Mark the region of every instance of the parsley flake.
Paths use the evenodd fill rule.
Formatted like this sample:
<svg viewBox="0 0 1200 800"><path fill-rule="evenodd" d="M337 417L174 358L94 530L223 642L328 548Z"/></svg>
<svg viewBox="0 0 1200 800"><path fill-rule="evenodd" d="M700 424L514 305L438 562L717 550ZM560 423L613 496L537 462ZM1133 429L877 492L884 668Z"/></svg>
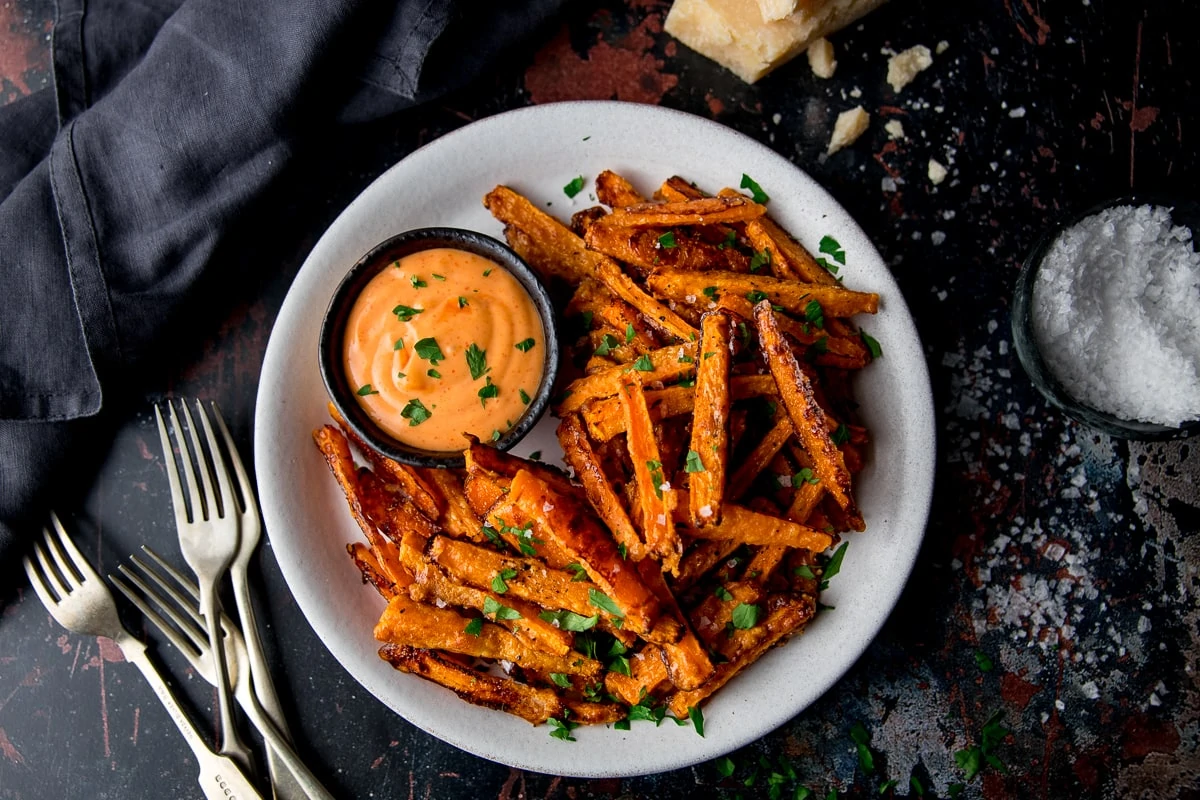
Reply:
<svg viewBox="0 0 1200 800"><path fill-rule="evenodd" d="M641 371L648 372L654 371L654 365L649 355L644 354L636 360L631 368Z"/></svg>
<svg viewBox="0 0 1200 800"><path fill-rule="evenodd" d="M484 601L482 611L485 616L492 616L498 621L521 619L521 614L516 610L500 604L491 597L487 597Z"/></svg>
<svg viewBox="0 0 1200 800"><path fill-rule="evenodd" d="M673 231L669 231L658 237L658 243L661 248L671 249L677 247L676 237Z"/></svg>
<svg viewBox="0 0 1200 800"><path fill-rule="evenodd" d="M563 190L568 198L574 198L583 189L585 181L583 176L577 176L564 186Z"/></svg>
<svg viewBox="0 0 1200 800"><path fill-rule="evenodd" d="M480 349L476 343L472 342L465 351L465 358L473 380L477 380L491 370L486 364L486 350Z"/></svg>
<svg viewBox="0 0 1200 800"><path fill-rule="evenodd" d="M405 346L402 338L399 338L394 342L393 347L393 351L404 350Z"/></svg>
<svg viewBox="0 0 1200 800"><path fill-rule="evenodd" d="M752 273L759 271L762 268L771 264L771 251L765 250L754 253L750 260L749 268Z"/></svg>
<svg viewBox="0 0 1200 800"><path fill-rule="evenodd" d="M370 383L368 383L360 387L356 392L357 396L363 397L380 393L374 389Z"/></svg>
<svg viewBox="0 0 1200 800"><path fill-rule="evenodd" d="M583 616L567 610L544 611L539 614L539 618L563 630L571 632L581 632L589 630L599 622L599 614L588 617Z"/></svg>
<svg viewBox="0 0 1200 800"><path fill-rule="evenodd" d="M747 175L743 173L740 184L740 188L750 189L753 201L759 204L763 204L769 201L769 197L754 180Z"/></svg>
<svg viewBox="0 0 1200 800"><path fill-rule="evenodd" d="M823 309L818 300L810 300L805 307L805 318L807 322L812 324L819 328L823 329L824 325Z"/></svg>
<svg viewBox="0 0 1200 800"><path fill-rule="evenodd" d="M537 342L531 337L515 344L515 348L522 352L527 352L533 348Z"/></svg>
<svg viewBox="0 0 1200 800"><path fill-rule="evenodd" d="M548 721L552 729L549 736L565 741L576 742L577 740L570 732L578 724L570 722L565 719L560 721L558 718L551 717Z"/></svg>
<svg viewBox="0 0 1200 800"><path fill-rule="evenodd" d="M846 261L845 253L838 241L830 236L826 235L822 237L819 243L818 251L823 254L828 255L840 265L845 265ZM837 272L836 268L830 271Z"/></svg>
<svg viewBox="0 0 1200 800"><path fill-rule="evenodd" d="M500 570L493 578L491 582L491 586L492 590L499 594L505 594L508 590L508 586L506 582L516 577L518 572L514 569L508 568Z"/></svg>
<svg viewBox="0 0 1200 800"><path fill-rule="evenodd" d="M689 449L686 457L685 472L692 473L704 472L705 468L700 455L697 451Z"/></svg>
<svg viewBox="0 0 1200 800"><path fill-rule="evenodd" d="M614 347L619 346L620 342L613 334L605 333L601 338L601 342L595 349L594 354L601 357L609 355Z"/></svg>
<svg viewBox="0 0 1200 800"><path fill-rule="evenodd" d="M557 686L561 688L568 688L572 685L570 679L567 675L560 673L550 672L549 676L552 682Z"/></svg>
<svg viewBox="0 0 1200 800"><path fill-rule="evenodd" d="M416 275L412 275L410 278L410 282L414 289L424 288L428 285L426 282Z"/></svg>
<svg viewBox="0 0 1200 800"><path fill-rule="evenodd" d="M435 280L443 281L447 280L445 276L439 274L433 273L432 276Z"/></svg>
<svg viewBox="0 0 1200 800"><path fill-rule="evenodd" d="M417 341L413 347L418 357L429 360L434 367L441 361L445 359L445 357L434 337L427 337Z"/></svg>
<svg viewBox="0 0 1200 800"><path fill-rule="evenodd" d="M478 617L469 621L463 630L468 634L476 637L481 636L483 619Z"/></svg>
<svg viewBox="0 0 1200 800"><path fill-rule="evenodd" d="M697 706L692 706L688 708L688 716L691 721L696 732L700 737L704 738L704 719L701 709Z"/></svg>
<svg viewBox="0 0 1200 800"><path fill-rule="evenodd" d="M747 630L757 626L761 610L758 605L741 603L733 609L732 616L732 623L735 628L741 630Z"/></svg>
<svg viewBox="0 0 1200 800"><path fill-rule="evenodd" d="M457 300L459 309L466 307L469 304L466 298L462 296L458 296Z"/></svg>
<svg viewBox="0 0 1200 800"><path fill-rule="evenodd" d="M443 376L441 374L438 370L430 368L432 369L427 370L427 375L432 378L439 379Z"/></svg>
<svg viewBox="0 0 1200 800"><path fill-rule="evenodd" d="M722 601L727 602L733 600L734 596L723 586L718 586L714 592L715 596Z"/></svg>
<svg viewBox="0 0 1200 800"><path fill-rule="evenodd" d="M814 474L811 468L807 467L803 467L791 477L791 484L793 488L798 489L804 484L816 485L819 484L819 480Z"/></svg>
<svg viewBox="0 0 1200 800"><path fill-rule="evenodd" d="M401 417L409 420L409 426L416 426L429 419L432 415L431 411L425 407L419 399L414 398L408 401L401 411Z"/></svg>
<svg viewBox="0 0 1200 800"><path fill-rule="evenodd" d="M872 359L873 360L881 357L882 352L878 341L864 331L860 330L860 336L864 344L867 348Z"/></svg>
<svg viewBox="0 0 1200 800"><path fill-rule="evenodd" d="M610 615L618 619L623 619L624 615L619 606L611 599L608 596L594 588L590 588L588 592L589 600L590 604L606 612Z"/></svg>
<svg viewBox="0 0 1200 800"><path fill-rule="evenodd" d="M747 293L745 296L748 301L755 304L770 297L765 291L754 290Z"/></svg>
<svg viewBox="0 0 1200 800"><path fill-rule="evenodd" d="M519 396L523 404L527 405L531 402L531 398L527 392L522 388L518 390Z"/></svg>
<svg viewBox="0 0 1200 800"><path fill-rule="evenodd" d="M840 445L849 441L850 437L850 431L844 423L840 423L836 429L830 434L831 441L836 445Z"/></svg>
<svg viewBox="0 0 1200 800"><path fill-rule="evenodd" d="M392 313L397 316L399 322L406 322L411 321L416 314L422 313L423 309L416 308L401 304L394 307Z"/></svg>
<svg viewBox="0 0 1200 800"><path fill-rule="evenodd" d="M714 301L718 299L718 286L707 286L702 291L703 295Z"/></svg>
<svg viewBox="0 0 1200 800"><path fill-rule="evenodd" d="M636 336L636 332L632 323L627 323L625 334L625 343L628 344L632 342Z"/></svg>
<svg viewBox="0 0 1200 800"><path fill-rule="evenodd" d="M481 400L481 405L486 409L486 400L498 397L499 391L498 387L494 384L489 376L488 376L484 387L480 388L477 393Z"/></svg>

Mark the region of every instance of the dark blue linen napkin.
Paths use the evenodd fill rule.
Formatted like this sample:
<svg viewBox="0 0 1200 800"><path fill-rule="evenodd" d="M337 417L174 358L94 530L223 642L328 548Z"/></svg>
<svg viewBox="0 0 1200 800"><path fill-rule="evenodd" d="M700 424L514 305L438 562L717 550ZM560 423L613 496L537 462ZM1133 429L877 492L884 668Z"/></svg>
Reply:
<svg viewBox="0 0 1200 800"><path fill-rule="evenodd" d="M0 108L0 474L0 569L13 566L23 535L39 526L50 503L51 483L66 463L83 464L92 456L104 406L129 383L194 292L219 247L227 247L257 198L280 181L300 146L337 126L378 119L459 87L552 15L561 0L502 3L461 0L341 0L59 0L52 39L54 87Z"/></svg>

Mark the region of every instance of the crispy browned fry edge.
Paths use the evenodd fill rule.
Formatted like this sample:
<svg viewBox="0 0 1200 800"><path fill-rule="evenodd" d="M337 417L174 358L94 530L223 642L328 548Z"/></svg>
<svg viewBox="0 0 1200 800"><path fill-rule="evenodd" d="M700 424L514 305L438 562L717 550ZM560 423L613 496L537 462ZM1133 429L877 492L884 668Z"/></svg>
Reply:
<svg viewBox="0 0 1200 800"><path fill-rule="evenodd" d="M605 689L610 694L631 706L641 702L644 696L659 693L670 687L668 672L662 648L658 645L651 644L642 648L630 659L631 675L627 676L610 670L605 676Z"/></svg>
<svg viewBox="0 0 1200 800"><path fill-rule="evenodd" d="M519 230L525 235L516 239L509 234L508 239L515 249L547 283L551 277L557 277L577 286L583 279L593 276L596 255L587 251L583 241L559 221L536 207L528 199L506 186L497 186L483 198L483 203L496 219Z"/></svg>
<svg viewBox="0 0 1200 800"><path fill-rule="evenodd" d="M797 523L767 514L763 514L738 505L728 503L724 505L721 523L701 528L690 528L685 533L697 538L712 539L732 539L742 543L757 545L783 545L822 552L832 544L832 538L827 534Z"/></svg>
<svg viewBox="0 0 1200 800"><path fill-rule="evenodd" d="M362 468L358 473L357 495L360 509L366 520L391 541L398 543L407 532L414 531L427 537L438 530L437 526L421 513L407 497L390 490L386 483L374 472Z"/></svg>
<svg viewBox="0 0 1200 800"><path fill-rule="evenodd" d="M347 545L347 551L362 573L364 583L371 583L385 599L390 599L399 591L395 585L384 573L384 568L370 547L360 542L354 542Z"/></svg>
<svg viewBox="0 0 1200 800"><path fill-rule="evenodd" d="M824 487L842 508L850 508L852 504L850 473L846 468L841 454L830 438L825 414L815 399L811 383L775 323L769 302L763 301L755 306L755 318L760 344L795 432L813 462L813 470Z"/></svg>
<svg viewBox="0 0 1200 800"><path fill-rule="evenodd" d="M746 566L744 574L765 584L792 548L785 545L766 545L757 547L752 557Z"/></svg>
<svg viewBox="0 0 1200 800"><path fill-rule="evenodd" d="M611 259L599 253L593 253L600 261L596 264L595 275L604 285L618 297L631 305L643 315L649 324L664 334L683 340L691 340L698 332L679 316L645 292Z"/></svg>
<svg viewBox="0 0 1200 800"><path fill-rule="evenodd" d="M878 312L879 296L875 293L859 292L839 287L784 280L769 276L728 271L710 271L702 272L662 269L648 279L647 284L654 292L668 293L672 296L702 296L706 287L717 287L719 291L744 297L752 293L765 294L771 305L778 305L784 310L801 318L805 318L809 304L815 301L820 304L824 318L848 317L861 313L874 313Z"/></svg>
<svg viewBox="0 0 1200 800"><path fill-rule="evenodd" d="M735 635L749 634L741 637L748 640L739 654L731 660L717 665L715 675L697 690L676 692L669 698L669 708L672 714L681 718L687 715L689 709L699 705L744 668L755 661L770 648L798 630L811 619L815 611L815 602L811 596L802 595L791 597L779 597L776 605L758 625L747 631L736 631Z"/></svg>
<svg viewBox="0 0 1200 800"><path fill-rule="evenodd" d="M428 554L430 558L458 581L483 589L489 588L494 578L506 570L516 573L511 579L507 579L508 594L550 610L565 609L584 616L590 616L602 612L589 603L589 589L598 589L591 581L578 581L572 573L546 567L539 559L504 555L490 549L445 537L436 537L429 543Z"/></svg>
<svg viewBox="0 0 1200 800"><path fill-rule="evenodd" d="M673 517L677 500L675 490L669 486L667 467L663 465L639 375L633 372L621 381L619 389L629 453L636 482L642 521L641 530L648 549L660 558L663 571L677 574L682 551L682 543L675 531Z"/></svg>
<svg viewBox="0 0 1200 800"><path fill-rule="evenodd" d="M640 272L647 273L664 268L693 271L717 268L736 271L749 270L749 258L721 242L708 241L688 228L679 228L663 233L661 228L619 227L595 224L587 229L584 238L588 247L634 267Z"/></svg>
<svg viewBox="0 0 1200 800"><path fill-rule="evenodd" d="M406 644L423 649L441 650L479 658L502 660L539 670L581 675L593 681L605 670L601 663L577 653L557 656L528 648L507 629L488 620L482 624L478 636L465 631L471 619L450 608L441 608L416 602L406 595L400 594L391 599L375 627L374 637L382 643Z"/></svg>
<svg viewBox="0 0 1200 800"><path fill-rule="evenodd" d="M706 314L702 319L702 332L695 390L695 405L688 458L690 463L693 452L697 455L702 467L699 471L689 472L689 514L692 526L698 528L720 523L724 495L728 437L728 421L731 398L729 376L732 344L730 340L731 323L728 316L718 312Z"/></svg>
<svg viewBox="0 0 1200 800"><path fill-rule="evenodd" d="M665 576L654 562L647 560L638 564L639 571L644 581L662 602L666 613L674 617L683 632L678 642L661 642L664 658L672 684L679 689L695 689L714 674L713 665L707 653L691 629L671 590L666 583Z"/></svg>
<svg viewBox="0 0 1200 800"><path fill-rule="evenodd" d="M646 203L646 198L641 195L626 178L610 170L604 170L596 177L596 195L600 202L612 208Z"/></svg>
<svg viewBox="0 0 1200 800"><path fill-rule="evenodd" d="M628 557L634 561L641 561L645 556L645 546L605 473L578 415L571 414L563 417L557 431L558 440L563 449L565 459L574 471L576 477L582 484L592 506L608 527L619 544L624 545Z"/></svg>
<svg viewBox="0 0 1200 800"><path fill-rule="evenodd" d="M552 542L579 562L599 589L625 613L625 626L636 633L649 633L661 615L661 604L636 573L619 554L611 536L606 535L590 506L575 503L571 498L558 493L531 472L521 471L513 480L508 497L534 520L534 530L541 532L539 538Z"/></svg>
<svg viewBox="0 0 1200 800"><path fill-rule="evenodd" d="M607 441L624 430L621 419L620 399L614 396L595 400L583 408L581 413L590 436L600 442ZM645 390L645 395L649 411L654 422L660 422L665 419L690 413L694 410L695 398L695 387L671 386L658 390ZM768 375L741 375L732 377L729 382L730 399L734 401L776 393L774 379Z"/></svg>
<svg viewBox="0 0 1200 800"><path fill-rule="evenodd" d="M402 644L385 644L379 651L381 657L399 670L415 674L446 687L467 702L513 714L537 725L562 714L562 703L553 690L528 686L511 679L488 675L461 665L434 652Z"/></svg>
<svg viewBox="0 0 1200 800"><path fill-rule="evenodd" d="M313 432L314 441L324 457L336 480L346 496L352 515L368 540L385 577L398 588L406 587L411 581L411 576L401 567L397 545L379 532L367 518L364 512L359 492L359 482L347 440L335 426L325 425Z"/></svg>
<svg viewBox="0 0 1200 800"><path fill-rule="evenodd" d="M343 433L371 463L375 469L399 484L418 509L429 519L437 520L443 510L429 486L414 468L400 463L380 453L363 441L349 427L331 401L328 405L329 411Z"/></svg>
<svg viewBox="0 0 1200 800"><path fill-rule="evenodd" d="M465 494L461 477L456 471L426 468L420 469L418 474L439 494L446 508L438 521L444 530L453 535L478 541L483 538L480 531L481 521L474 512Z"/></svg>
<svg viewBox="0 0 1200 800"><path fill-rule="evenodd" d="M638 354L655 349L660 346L660 342L652 329L639 312L626 302L616 297L597 282L588 280L577 289L567 307L567 316L578 316L590 311L593 316L593 325L598 323L606 325L619 333L618 341L627 345ZM631 326L634 333L632 340L627 341L627 332Z"/></svg>
<svg viewBox="0 0 1200 800"><path fill-rule="evenodd" d="M769 464L793 433L793 426L788 416L777 413L774 425L755 448L745 459L730 480L726 493L727 500L737 501L746 493L756 478Z"/></svg>
<svg viewBox="0 0 1200 800"><path fill-rule="evenodd" d="M832 286L837 284L837 279L819 264L809 251L801 245L784 230L768 217L763 217L755 221L757 225L776 247L776 253L783 256L789 266L808 282ZM755 245L755 249L762 249L752 236L747 225L747 235Z"/></svg>
<svg viewBox="0 0 1200 800"><path fill-rule="evenodd" d="M687 591L715 566L737 549L742 543L732 540L703 540L695 542L681 562L680 574L672 581L673 588L680 593Z"/></svg>
<svg viewBox="0 0 1200 800"><path fill-rule="evenodd" d="M675 202L649 203L616 209L595 224L616 227L666 227L704 225L747 221L762 216L766 208L743 196L735 197L706 197Z"/></svg>
<svg viewBox="0 0 1200 800"><path fill-rule="evenodd" d="M561 469L550 465L531 461L515 456L483 443L477 437L468 436L469 443L468 452L469 464L475 464L481 468L510 479L522 470L530 472L553 487L556 491L569 496L580 496L579 489Z"/></svg>
<svg viewBox="0 0 1200 800"><path fill-rule="evenodd" d="M787 517L792 521L804 524L808 519L826 491L819 481L803 481L797 489L787 512ZM797 463L803 468L812 468L812 461L808 454L803 448L793 444L789 448Z"/></svg>
<svg viewBox="0 0 1200 800"><path fill-rule="evenodd" d="M592 400L616 395L622 378L634 370L629 366L617 366L607 370L580 378L568 385L566 392L557 409L560 416L579 410L586 403ZM637 370L641 375L643 382L663 381L668 382L691 376L695 369L696 340L657 349L644 355L652 369L647 371Z"/></svg>

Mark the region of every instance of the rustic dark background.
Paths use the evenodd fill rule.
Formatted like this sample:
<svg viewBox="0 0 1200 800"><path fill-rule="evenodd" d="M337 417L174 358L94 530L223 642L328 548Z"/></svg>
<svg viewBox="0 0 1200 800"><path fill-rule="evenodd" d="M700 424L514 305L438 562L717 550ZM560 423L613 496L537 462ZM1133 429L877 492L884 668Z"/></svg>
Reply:
<svg viewBox="0 0 1200 800"><path fill-rule="evenodd" d="M731 756L737 772L724 779L713 764L644 778L586 781L520 772L477 759L417 731L362 690L327 653L299 612L266 545L256 575L277 676L302 753L336 795L347 797L798 797L809 787L820 797L951 796L998 798L1200 798L1200 492L1200 456L1189 442L1138 444L1090 433L1049 409L1024 376L1011 347L1009 300L1022 257L1056 218L1132 189L1196 196L1200 69L1192 32L1200 14L1189 1L896 0L834 38L840 67L832 81L815 79L802 58L751 87L673 41L660 30L668 4L651 0L576 2L532 46L465 90L425 108L340 134L306 159L304 180L280 187L267 201L292 207L292 228L252 253L226 254L243 279L211 294L188 334L170 343L160 374L145 375L95 483L63 509L78 538L107 570L145 541L166 550L174 536L147 401L170 393L217 399L248 454L258 371L274 316L306 252L337 213L379 173L423 143L484 116L531 103L612 98L669 106L709 117L768 144L824 184L864 227L892 268L923 337L934 386L939 431L937 488L924 548L904 596L876 642L832 691L781 729ZM24 585L0 587L0 798L199 797L189 756L141 677L110 648L59 629ZM49 0L0 0L0 104L49 86ZM886 49L948 43L929 70L897 96L886 83ZM873 115L871 128L855 146L828 159L822 155L835 114L861 102ZM992 715L1009 732L987 751L996 759L969 781L963 767ZM211 719L212 693L164 648L159 650L202 717ZM924 176L931 156L951 169L946 182L934 188ZM874 763L867 771L850 732L864 725ZM901 119L908 137L890 142L882 122Z"/></svg>

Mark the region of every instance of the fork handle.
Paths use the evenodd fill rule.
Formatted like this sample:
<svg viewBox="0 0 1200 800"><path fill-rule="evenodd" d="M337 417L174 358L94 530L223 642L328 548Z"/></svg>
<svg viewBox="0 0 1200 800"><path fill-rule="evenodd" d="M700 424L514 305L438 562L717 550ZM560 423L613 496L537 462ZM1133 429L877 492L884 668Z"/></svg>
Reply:
<svg viewBox="0 0 1200 800"><path fill-rule="evenodd" d="M261 796L233 761L227 757L217 755L211 751L181 707L159 672L147 656L145 645L131 636L120 638L117 643L126 659L134 664L146 679L196 757L200 767L198 782L207 800L262 800Z"/></svg>

